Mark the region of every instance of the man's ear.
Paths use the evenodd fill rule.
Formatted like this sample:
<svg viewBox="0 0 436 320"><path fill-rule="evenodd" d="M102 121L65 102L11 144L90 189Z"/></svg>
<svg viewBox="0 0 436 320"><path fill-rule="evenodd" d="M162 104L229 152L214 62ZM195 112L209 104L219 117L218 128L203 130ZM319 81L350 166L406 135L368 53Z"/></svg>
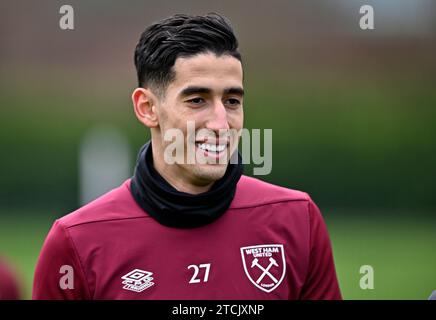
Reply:
<svg viewBox="0 0 436 320"><path fill-rule="evenodd" d="M138 120L145 125L150 128L154 128L158 126L159 122L158 121L158 116L156 112L156 107L157 97L148 89L138 87L133 91L132 96L132 100L135 114Z"/></svg>

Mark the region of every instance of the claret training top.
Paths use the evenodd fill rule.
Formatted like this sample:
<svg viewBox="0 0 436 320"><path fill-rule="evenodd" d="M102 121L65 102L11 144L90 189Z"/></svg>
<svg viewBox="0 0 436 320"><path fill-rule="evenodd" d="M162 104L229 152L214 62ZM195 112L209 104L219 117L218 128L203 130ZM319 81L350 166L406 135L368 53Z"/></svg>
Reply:
<svg viewBox="0 0 436 320"><path fill-rule="evenodd" d="M33 299L341 299L328 233L320 211L307 193L277 186L243 175L241 164L229 164L225 176L214 184L210 191L197 195L193 195L177 191L162 178L153 167L151 142L141 148L134 176L116 188L77 210L57 220L52 227L45 241L36 267L33 290Z"/></svg>

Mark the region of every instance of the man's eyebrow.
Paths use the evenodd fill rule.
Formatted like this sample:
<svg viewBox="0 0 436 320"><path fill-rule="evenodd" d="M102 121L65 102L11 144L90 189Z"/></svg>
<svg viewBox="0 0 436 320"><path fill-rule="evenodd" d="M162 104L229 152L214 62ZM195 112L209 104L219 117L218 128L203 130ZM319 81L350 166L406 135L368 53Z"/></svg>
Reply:
<svg viewBox="0 0 436 320"><path fill-rule="evenodd" d="M211 93L211 89L210 89L206 87L192 86L190 86L185 88L178 94L182 97L188 96L193 94L204 93L208 94Z"/></svg>
<svg viewBox="0 0 436 320"><path fill-rule="evenodd" d="M209 94L213 91L210 88L197 86L190 86L185 88L181 91L179 95L182 97L185 97L190 95L202 93L205 94ZM225 88L223 92L225 94L236 94L242 96L244 95L244 91L242 87L228 87L230 88Z"/></svg>
<svg viewBox="0 0 436 320"><path fill-rule="evenodd" d="M241 87L232 87L224 89L224 94L234 94L242 96L244 96L244 89Z"/></svg>

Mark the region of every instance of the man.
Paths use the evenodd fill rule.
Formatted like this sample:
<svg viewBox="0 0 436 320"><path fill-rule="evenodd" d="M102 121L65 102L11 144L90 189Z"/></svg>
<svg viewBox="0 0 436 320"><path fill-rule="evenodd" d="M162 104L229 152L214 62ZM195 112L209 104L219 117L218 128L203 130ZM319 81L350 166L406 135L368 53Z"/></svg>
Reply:
<svg viewBox="0 0 436 320"><path fill-rule="evenodd" d="M236 150L243 123L243 72L237 40L228 21L217 13L204 16L176 15L146 28L135 50L135 61L138 77L138 87L132 94L134 110L139 121L151 130L151 140L140 150L134 175L120 186L85 206L55 222L42 248L35 274L33 298L38 299L341 299L328 234L319 210L306 193L276 186L242 175L242 164ZM183 139L173 141L176 133L181 133ZM174 161L174 150L179 157Z"/></svg>
<svg viewBox="0 0 436 320"><path fill-rule="evenodd" d="M12 270L11 266L0 256L0 300L20 300L21 296L20 285L16 274Z"/></svg>

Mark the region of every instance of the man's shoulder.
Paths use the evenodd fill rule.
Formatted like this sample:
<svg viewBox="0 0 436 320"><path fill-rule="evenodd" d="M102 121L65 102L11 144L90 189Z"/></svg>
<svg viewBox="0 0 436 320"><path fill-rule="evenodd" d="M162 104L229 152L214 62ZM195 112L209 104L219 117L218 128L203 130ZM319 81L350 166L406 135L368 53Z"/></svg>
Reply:
<svg viewBox="0 0 436 320"><path fill-rule="evenodd" d="M91 223L144 217L146 216L134 200L130 192L130 179L128 179L117 187L111 190L85 205L70 213L57 220L66 228Z"/></svg>
<svg viewBox="0 0 436 320"><path fill-rule="evenodd" d="M252 207L272 204L282 202L306 201L307 202L311 201L310 196L305 192L276 185L263 181L259 179L243 175L239 180L235 197L230 208L235 208Z"/></svg>

